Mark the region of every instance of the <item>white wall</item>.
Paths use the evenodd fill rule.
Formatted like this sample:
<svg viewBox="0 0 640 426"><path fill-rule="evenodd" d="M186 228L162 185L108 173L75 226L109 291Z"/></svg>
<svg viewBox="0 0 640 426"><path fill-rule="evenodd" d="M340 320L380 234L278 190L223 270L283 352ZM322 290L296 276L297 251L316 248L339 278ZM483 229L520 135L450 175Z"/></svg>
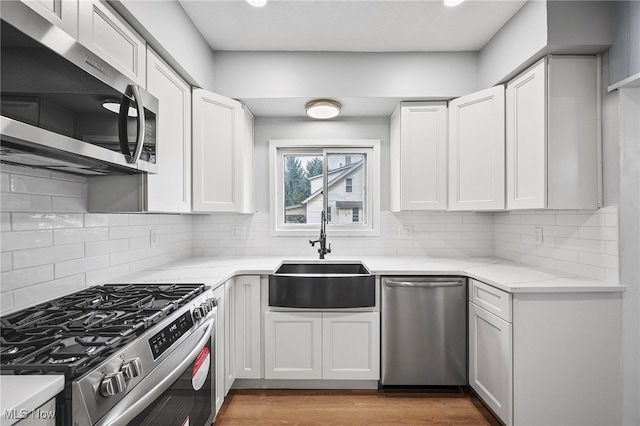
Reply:
<svg viewBox="0 0 640 426"><path fill-rule="evenodd" d="M627 286L627 290L623 295L623 319L622 330L623 352L622 356L623 372L623 425L640 425L640 265L640 88L627 88L619 90L620 122L620 245L620 268L621 284Z"/></svg>
<svg viewBox="0 0 640 426"><path fill-rule="evenodd" d="M215 77L215 91L226 96L242 99L278 98L353 97L424 97L438 99L450 99L476 90L477 53L473 52L395 53L311 52L216 52L213 73Z"/></svg>

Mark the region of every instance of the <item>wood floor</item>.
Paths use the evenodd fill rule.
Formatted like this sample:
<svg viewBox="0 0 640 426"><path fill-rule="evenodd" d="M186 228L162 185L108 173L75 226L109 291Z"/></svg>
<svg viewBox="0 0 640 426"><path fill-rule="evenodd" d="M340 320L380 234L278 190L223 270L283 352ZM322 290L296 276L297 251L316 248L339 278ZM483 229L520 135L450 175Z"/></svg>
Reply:
<svg viewBox="0 0 640 426"><path fill-rule="evenodd" d="M260 389L244 390L231 390L215 420L215 426L250 425L298 425L302 426L323 425L372 425L381 426L404 425L487 425L496 426L501 425L472 393L466 389L408 390L267 390Z"/></svg>

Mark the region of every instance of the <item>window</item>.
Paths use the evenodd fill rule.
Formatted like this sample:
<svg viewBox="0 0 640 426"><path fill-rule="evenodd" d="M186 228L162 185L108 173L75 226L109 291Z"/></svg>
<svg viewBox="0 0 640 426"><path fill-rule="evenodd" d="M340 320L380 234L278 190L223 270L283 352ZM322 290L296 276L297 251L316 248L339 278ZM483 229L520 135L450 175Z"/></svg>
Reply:
<svg viewBox="0 0 640 426"><path fill-rule="evenodd" d="M328 225L327 232L334 235L379 235L379 140L317 141L279 141L275 140L270 142L270 155L271 181L273 185L271 200L271 213L274 235L313 235L318 232L322 210L326 212Z"/></svg>

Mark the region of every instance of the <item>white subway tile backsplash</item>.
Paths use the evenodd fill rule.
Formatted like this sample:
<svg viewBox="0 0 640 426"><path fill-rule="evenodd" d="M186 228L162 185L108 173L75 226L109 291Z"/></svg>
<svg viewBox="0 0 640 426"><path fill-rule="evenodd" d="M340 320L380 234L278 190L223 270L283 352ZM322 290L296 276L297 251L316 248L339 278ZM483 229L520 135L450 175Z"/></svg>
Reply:
<svg viewBox="0 0 640 426"><path fill-rule="evenodd" d="M52 210L51 196L21 194L15 193L9 193L3 192L1 195L0 203L4 212L48 212Z"/></svg>
<svg viewBox="0 0 640 426"><path fill-rule="evenodd" d="M69 214L47 213L12 213L12 230L16 231L61 228L79 228L83 226L83 214Z"/></svg>
<svg viewBox="0 0 640 426"><path fill-rule="evenodd" d="M593 211L557 211L551 210L531 212L513 212L496 214L494 225L494 242L495 256L515 261L554 269L572 274L618 283L618 267L617 250L618 229L617 222L618 210L615 206ZM542 227L543 240L541 245L533 236L533 227ZM515 224L529 222L526 226L521 228Z"/></svg>
<svg viewBox="0 0 640 426"><path fill-rule="evenodd" d="M143 248L140 249L123 251L110 254L110 265L112 266L120 264L133 262L136 261L141 260L147 257L147 250Z"/></svg>
<svg viewBox="0 0 640 426"><path fill-rule="evenodd" d="M589 265L598 266L611 269L618 269L618 256L604 254L585 252L581 252L579 255L579 262L585 264Z"/></svg>
<svg viewBox="0 0 640 426"><path fill-rule="evenodd" d="M96 256L118 252L128 250L130 247L130 240L126 239L122 239L118 240L110 240L94 242L87 242L84 244L85 250L85 255L88 257Z"/></svg>
<svg viewBox="0 0 640 426"><path fill-rule="evenodd" d="M53 235L51 230L45 230L41 231L6 232L3 231L0 238L2 251L10 251L50 246L53 244Z"/></svg>
<svg viewBox="0 0 640 426"><path fill-rule="evenodd" d="M107 240L109 236L109 228L81 228L77 229L72 229L54 230L53 232L55 245L63 245L88 242Z"/></svg>
<svg viewBox="0 0 640 426"><path fill-rule="evenodd" d="M141 225L139 226L132 226L110 227L109 230L109 239L116 239L127 238L142 237L147 235L146 227ZM132 217L136 217L133 214Z"/></svg>
<svg viewBox="0 0 640 426"><path fill-rule="evenodd" d="M0 272L3 272L8 271L12 269L12 252L2 252L0 255Z"/></svg>
<svg viewBox="0 0 640 426"><path fill-rule="evenodd" d="M53 264L46 265L2 272L0 276L3 291L13 290L34 284L49 281L54 278L53 268Z"/></svg>
<svg viewBox="0 0 640 426"><path fill-rule="evenodd" d="M73 276L21 288L17 289L13 292L15 306L26 306L35 304L76 291L81 290L85 285L85 278L84 274L79 274Z"/></svg>
<svg viewBox="0 0 640 426"><path fill-rule="evenodd" d="M97 269L91 271L87 271L85 275L86 277L86 285L91 286L103 283L108 281L113 280L126 275L130 273L129 264L123 264L119 265L113 266L107 268Z"/></svg>
<svg viewBox="0 0 640 426"><path fill-rule="evenodd" d="M83 258L85 255L83 244L73 244L75 245L55 246L36 249L13 251L13 268L17 269L40 265L44 265L64 261Z"/></svg>
<svg viewBox="0 0 640 426"><path fill-rule="evenodd" d="M88 213L84 215L84 221L85 227L110 227L125 226L129 225L129 215L125 214L90 214Z"/></svg>
<svg viewBox="0 0 640 426"><path fill-rule="evenodd" d="M60 262L55 264L55 278L57 279L93 270L105 268L110 266L108 255L103 255L101 256L87 257L75 260Z"/></svg>
<svg viewBox="0 0 640 426"><path fill-rule="evenodd" d="M53 196L52 199L52 211L57 212L84 212L87 210L87 206L86 197L82 198L61 197Z"/></svg>
<svg viewBox="0 0 640 426"><path fill-rule="evenodd" d="M0 213L0 231L4 232L6 231L10 231L11 229L11 214L9 213Z"/></svg>
<svg viewBox="0 0 640 426"><path fill-rule="evenodd" d="M82 198L83 194L83 186L81 182L66 181L54 179L30 176L11 175L10 188L11 192L24 194L47 195L52 195L74 197Z"/></svg>

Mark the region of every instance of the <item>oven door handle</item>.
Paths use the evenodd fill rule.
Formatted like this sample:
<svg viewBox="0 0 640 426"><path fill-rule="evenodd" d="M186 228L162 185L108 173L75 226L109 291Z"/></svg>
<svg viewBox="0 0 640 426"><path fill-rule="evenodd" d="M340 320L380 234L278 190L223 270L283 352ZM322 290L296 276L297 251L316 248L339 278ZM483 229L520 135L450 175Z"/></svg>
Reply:
<svg viewBox="0 0 640 426"><path fill-rule="evenodd" d="M118 425L127 424L143 411L166 390L183 374L183 370L196 359L202 348L212 338L215 319L213 314L191 337L204 328L204 333L199 337L197 343L191 344L190 339L186 340L164 360L146 377L139 383L101 419L94 426ZM179 365L174 365L173 361L179 361ZM183 349L187 346L193 349ZM187 356L183 354L188 351Z"/></svg>

